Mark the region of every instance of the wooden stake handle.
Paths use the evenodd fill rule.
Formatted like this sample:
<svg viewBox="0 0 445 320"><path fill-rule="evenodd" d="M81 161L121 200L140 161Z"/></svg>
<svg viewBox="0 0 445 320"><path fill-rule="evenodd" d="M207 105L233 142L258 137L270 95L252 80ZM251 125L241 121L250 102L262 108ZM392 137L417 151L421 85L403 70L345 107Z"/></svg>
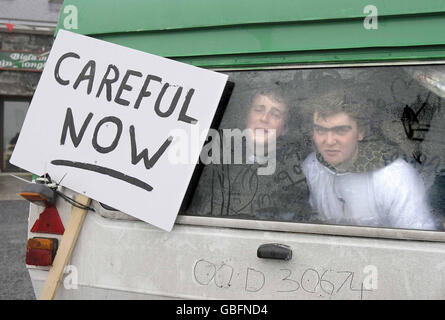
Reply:
<svg viewBox="0 0 445 320"><path fill-rule="evenodd" d="M66 228L52 266L50 270L43 289L41 293L40 300L50 300L54 299L62 278L66 266L69 261L88 210L83 209L73 206L73 208ZM76 197L76 201L85 206L89 206L92 199L80 194Z"/></svg>

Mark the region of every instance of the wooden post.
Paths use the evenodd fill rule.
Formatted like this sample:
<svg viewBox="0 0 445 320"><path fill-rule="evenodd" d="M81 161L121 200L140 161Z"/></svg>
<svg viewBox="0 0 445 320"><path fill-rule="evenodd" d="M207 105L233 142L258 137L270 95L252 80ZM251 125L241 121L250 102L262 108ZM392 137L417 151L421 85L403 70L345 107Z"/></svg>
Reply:
<svg viewBox="0 0 445 320"><path fill-rule="evenodd" d="M73 208L66 228L52 266L50 270L43 289L41 293L40 300L52 300L55 296L63 276L64 270L70 258L75 245L84 220L88 210L83 209L73 206ZM92 199L80 194L76 197L76 201L85 206L89 206Z"/></svg>

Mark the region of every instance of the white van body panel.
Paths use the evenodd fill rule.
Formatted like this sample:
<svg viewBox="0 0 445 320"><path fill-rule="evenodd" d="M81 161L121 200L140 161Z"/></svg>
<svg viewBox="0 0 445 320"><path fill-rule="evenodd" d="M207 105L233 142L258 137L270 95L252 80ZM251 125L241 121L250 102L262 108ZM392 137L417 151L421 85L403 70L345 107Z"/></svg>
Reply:
<svg viewBox="0 0 445 320"><path fill-rule="evenodd" d="M77 289L73 288L76 276L73 272L68 272L60 285L56 299L254 299L445 299L445 244L439 242L383 239L335 235L308 234L296 232L253 230L219 227L176 224L171 232L166 232L140 221L110 219L91 211L87 215L69 265L74 266L77 273ZM257 248L266 243L279 243L291 246L293 257L288 261L257 258ZM36 296L40 296L49 268L28 266ZM56 206L66 228L72 207L60 198ZM43 209L31 204L29 222L29 231ZM39 236L55 237L48 234L29 233L28 238ZM260 226L268 223L258 222ZM225 219L211 218L216 221Z"/></svg>

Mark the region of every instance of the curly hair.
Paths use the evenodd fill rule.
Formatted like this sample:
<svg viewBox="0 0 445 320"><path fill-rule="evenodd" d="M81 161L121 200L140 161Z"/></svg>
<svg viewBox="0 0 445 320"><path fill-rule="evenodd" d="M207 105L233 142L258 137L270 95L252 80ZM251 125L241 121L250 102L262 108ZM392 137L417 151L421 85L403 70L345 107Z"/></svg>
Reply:
<svg viewBox="0 0 445 320"><path fill-rule="evenodd" d="M317 92L304 103L307 110L310 110L313 115L317 114L318 117L324 119L339 113L345 113L357 122L358 128L362 130L366 129L370 123L372 111L372 106L369 106L365 98L363 97L351 88L347 90L340 86L332 87L323 92Z"/></svg>
<svg viewBox="0 0 445 320"><path fill-rule="evenodd" d="M285 119L283 127L283 132L287 132L292 121L293 115L293 104L294 98L293 93L290 87L286 85L271 85L273 86L263 88L259 88L255 89L250 92L249 106L246 117L247 118L250 112L253 103L256 98L261 95L268 97L284 105L285 109L285 113L284 115Z"/></svg>

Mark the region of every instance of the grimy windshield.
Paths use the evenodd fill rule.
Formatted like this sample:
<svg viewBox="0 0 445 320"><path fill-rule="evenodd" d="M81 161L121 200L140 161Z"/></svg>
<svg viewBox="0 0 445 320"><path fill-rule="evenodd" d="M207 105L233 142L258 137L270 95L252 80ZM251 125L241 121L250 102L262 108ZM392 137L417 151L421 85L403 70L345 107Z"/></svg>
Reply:
<svg viewBox="0 0 445 320"><path fill-rule="evenodd" d="M206 164L190 204L183 214L204 216L299 222L428 230L444 230L445 204L442 196L445 189L445 104L445 65L420 65L409 66L355 67L227 72L235 87L219 128L213 131L204 147L201 160Z"/></svg>

